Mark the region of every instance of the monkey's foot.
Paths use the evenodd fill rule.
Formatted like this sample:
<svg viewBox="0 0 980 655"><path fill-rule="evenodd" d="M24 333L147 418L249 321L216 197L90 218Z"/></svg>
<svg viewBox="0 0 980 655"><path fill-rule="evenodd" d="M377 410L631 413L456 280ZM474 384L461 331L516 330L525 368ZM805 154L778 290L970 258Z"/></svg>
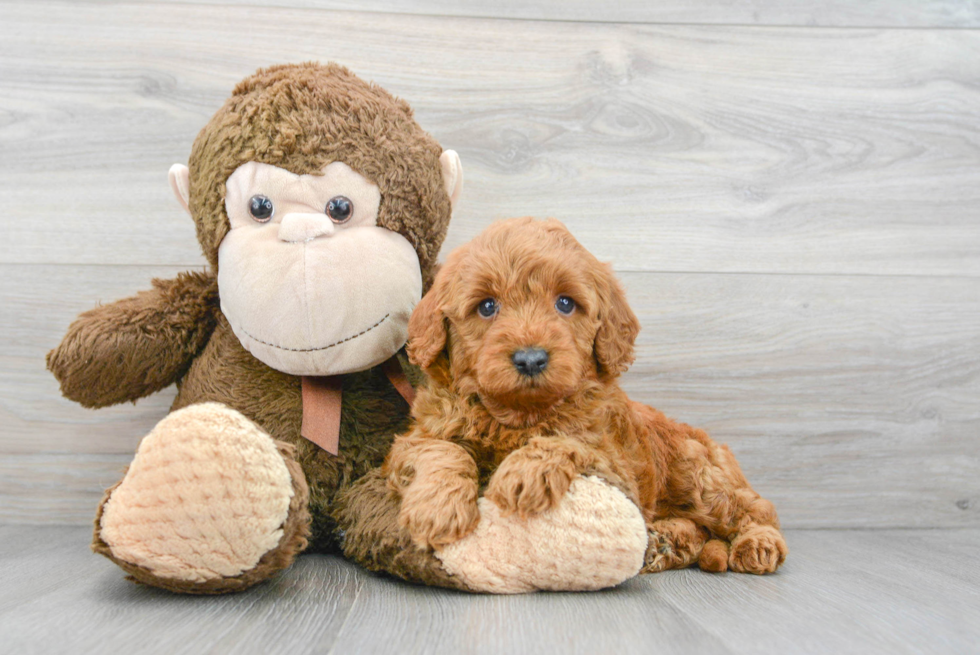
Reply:
<svg viewBox="0 0 980 655"><path fill-rule="evenodd" d="M308 490L302 470L293 457L293 447L277 442L237 411L215 402L186 407L167 416L141 441L136 456L122 480L107 491L97 513L92 549L117 563L136 581L178 592L212 594L243 590L287 567L306 546L309 533Z"/></svg>
<svg viewBox="0 0 980 655"><path fill-rule="evenodd" d="M616 585L636 575L643 564L647 543L647 530L639 509L622 492L594 476L576 478L557 507L522 521L516 514L505 517L495 504L484 498L479 499L481 518L474 533L434 553L447 572L463 583L469 590L496 593L522 593L540 590L596 590Z"/></svg>

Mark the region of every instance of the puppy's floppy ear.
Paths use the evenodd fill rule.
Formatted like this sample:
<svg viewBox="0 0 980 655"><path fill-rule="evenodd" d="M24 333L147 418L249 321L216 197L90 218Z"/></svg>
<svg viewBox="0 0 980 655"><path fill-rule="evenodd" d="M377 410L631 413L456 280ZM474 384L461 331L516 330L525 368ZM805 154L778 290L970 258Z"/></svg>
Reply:
<svg viewBox="0 0 980 655"><path fill-rule="evenodd" d="M415 308L409 320L407 353L411 362L425 370L430 369L445 347L447 338L446 319L443 309L443 305L450 274L450 266L446 265L440 268L430 289Z"/></svg>
<svg viewBox="0 0 980 655"><path fill-rule="evenodd" d="M594 341L594 353L597 361L600 377L614 377L625 371L634 360L634 344L640 328L639 321L627 303L625 292L608 265L601 264L598 271L599 308L598 317L600 324Z"/></svg>

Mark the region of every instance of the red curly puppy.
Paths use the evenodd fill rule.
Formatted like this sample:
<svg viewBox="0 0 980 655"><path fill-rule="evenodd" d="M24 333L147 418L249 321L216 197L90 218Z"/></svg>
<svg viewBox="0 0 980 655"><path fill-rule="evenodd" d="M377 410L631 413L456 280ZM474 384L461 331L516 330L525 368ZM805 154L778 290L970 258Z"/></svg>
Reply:
<svg viewBox="0 0 980 655"><path fill-rule="evenodd" d="M560 500L577 474L597 475L620 488L639 505L647 523L650 540L643 572L699 565L706 570L769 573L781 566L788 552L773 505L752 490L728 448L712 441L704 431L670 420L657 410L630 400L615 381L633 360L633 345L640 326L611 270L586 251L558 221L525 218L496 222L474 241L454 251L410 319L408 355L431 377L427 388L419 392L413 410L416 421L411 432L397 439L385 464L390 486L401 496L400 521L420 547L440 548L472 532L479 518L477 500L480 489L504 511L525 516L546 511Z"/></svg>

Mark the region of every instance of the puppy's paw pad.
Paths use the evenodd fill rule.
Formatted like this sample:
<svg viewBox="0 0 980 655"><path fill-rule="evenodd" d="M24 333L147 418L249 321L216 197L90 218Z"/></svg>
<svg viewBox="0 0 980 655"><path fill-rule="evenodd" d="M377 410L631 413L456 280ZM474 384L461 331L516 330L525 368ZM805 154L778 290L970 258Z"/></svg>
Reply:
<svg viewBox="0 0 980 655"><path fill-rule="evenodd" d="M705 543L706 533L690 522L679 519L668 519L652 523L649 530L649 539L643 572L650 573L673 569L687 568L697 562Z"/></svg>
<svg viewBox="0 0 980 655"><path fill-rule="evenodd" d="M788 551L784 538L776 529L770 526L755 526L740 534L732 541L729 559L729 567L734 571L746 573L760 574L773 573L784 562Z"/></svg>
<svg viewBox="0 0 980 655"><path fill-rule="evenodd" d="M668 536L655 531L650 531L648 536L649 540L644 560L643 573L651 573L660 572L674 567L672 565L677 560L677 556L674 551L671 541Z"/></svg>

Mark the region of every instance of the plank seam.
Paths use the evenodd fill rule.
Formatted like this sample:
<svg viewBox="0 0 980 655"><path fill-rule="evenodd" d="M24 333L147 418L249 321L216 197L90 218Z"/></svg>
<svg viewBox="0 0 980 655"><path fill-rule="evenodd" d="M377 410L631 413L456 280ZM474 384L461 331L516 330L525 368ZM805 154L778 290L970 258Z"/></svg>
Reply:
<svg viewBox="0 0 980 655"><path fill-rule="evenodd" d="M980 280L980 275L937 273L875 273L853 272L776 271L724 270L645 269L633 267L621 268L615 266L615 260L610 260L600 257L601 260L608 261L613 264L614 271L618 274L689 275L713 275L788 277L860 278L876 278L936 280ZM125 263L111 264L88 262L34 262L0 261L0 267L53 267L103 269L119 269L162 268L206 272L209 267L199 264L165 263Z"/></svg>
<svg viewBox="0 0 980 655"><path fill-rule="evenodd" d="M450 20L476 20L588 25L676 27L794 30L877 30L900 31L980 31L980 23L962 26L928 25L902 26L874 24L852 25L798 25L781 23L761 24L730 22L707 23L683 21L606 20L598 19L554 18L510 16L496 16L480 14L452 14L421 12L389 11L370 9L329 8L287 4L254 4L232 5L222 3L200 2L148 2L143 5L225 8L235 5L239 8L268 9L283 9L324 13L337 13L445 19ZM81 0L72 4L86 4L94 6L120 3L113 0ZM18 4L17 0L0 0L0 6ZM63 4L57 2L49 4Z"/></svg>

